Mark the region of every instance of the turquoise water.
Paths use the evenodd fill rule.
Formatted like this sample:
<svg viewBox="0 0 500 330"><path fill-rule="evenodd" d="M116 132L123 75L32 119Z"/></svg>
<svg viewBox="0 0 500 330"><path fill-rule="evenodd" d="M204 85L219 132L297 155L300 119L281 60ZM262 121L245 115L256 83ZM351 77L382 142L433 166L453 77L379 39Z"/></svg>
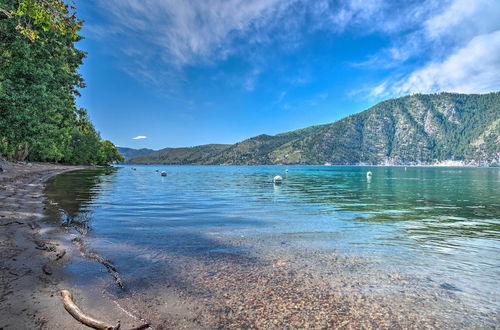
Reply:
<svg viewBox="0 0 500 330"><path fill-rule="evenodd" d="M61 224L71 232L83 237L88 245L114 262L133 289L140 290L144 285L141 275L147 272L160 279L168 277L172 268L168 261L223 256L264 259L276 253L285 253L291 261L305 252L332 253L363 261L368 267L367 273L397 272L412 280L415 287L427 292L447 292L467 308L493 314L500 312L500 173L498 169L472 168L289 166L151 166L123 166L113 169L93 169L67 173L53 178L48 182L46 194L51 204L55 206L59 214L50 216L50 221ZM283 184L272 184L272 178L278 174L284 176ZM168 177L162 177L157 170L168 171ZM367 178L366 171L372 171L373 177ZM346 278L361 276L353 273Z"/></svg>

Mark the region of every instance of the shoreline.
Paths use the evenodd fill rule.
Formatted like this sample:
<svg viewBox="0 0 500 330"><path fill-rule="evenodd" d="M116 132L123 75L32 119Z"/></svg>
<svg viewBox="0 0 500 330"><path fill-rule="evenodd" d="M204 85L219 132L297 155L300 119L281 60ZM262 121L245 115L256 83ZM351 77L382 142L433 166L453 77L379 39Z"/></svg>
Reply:
<svg viewBox="0 0 500 330"><path fill-rule="evenodd" d="M320 164L175 164L153 163L146 164L138 163L119 163L113 166L184 166L253 166L255 167L260 166L293 167L297 166L308 167L392 167L403 168L407 167L412 168L472 168L495 169L499 169L499 166L474 165L468 164L443 164L439 163L435 164L412 164L408 165L392 164L379 164L375 165L371 164L351 164L353 165L337 164L328 165Z"/></svg>
<svg viewBox="0 0 500 330"><path fill-rule="evenodd" d="M85 312L97 318L114 322L118 317L126 326L138 323L127 312L109 298L99 297L74 283L70 283L71 279L66 278L64 267L79 258L83 259L78 250L68 239L65 231L42 222L46 216L45 198L43 192L46 180L52 177L66 172L92 168L93 166L62 165L46 163L34 163L20 164L3 161L1 165L4 171L0 173L0 258L1 262L0 273L0 329L53 329L57 328L74 329L90 329L77 321L64 309L60 293L60 289L68 289L74 292L75 302Z"/></svg>

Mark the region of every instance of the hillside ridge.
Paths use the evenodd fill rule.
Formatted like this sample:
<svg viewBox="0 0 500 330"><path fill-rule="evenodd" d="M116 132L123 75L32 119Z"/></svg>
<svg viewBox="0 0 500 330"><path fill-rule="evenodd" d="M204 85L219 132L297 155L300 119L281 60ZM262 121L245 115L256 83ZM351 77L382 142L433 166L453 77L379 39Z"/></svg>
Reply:
<svg viewBox="0 0 500 330"><path fill-rule="evenodd" d="M318 164L330 163L340 165L405 165L432 164L451 161L466 165L498 165L500 161L500 92L484 94L462 94L450 93L428 94L414 94L381 102L361 112L349 116L329 124L312 126L293 131L272 135L262 134L239 142L232 145L210 144L186 148L166 148L150 154L132 158L128 162L136 164L200 164L217 165Z"/></svg>

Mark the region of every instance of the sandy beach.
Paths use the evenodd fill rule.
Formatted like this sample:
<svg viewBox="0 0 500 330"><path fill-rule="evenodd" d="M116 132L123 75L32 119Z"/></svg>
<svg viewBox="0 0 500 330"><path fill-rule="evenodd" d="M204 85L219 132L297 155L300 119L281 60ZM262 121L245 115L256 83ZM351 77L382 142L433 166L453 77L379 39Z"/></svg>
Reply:
<svg viewBox="0 0 500 330"><path fill-rule="evenodd" d="M65 235L61 229L48 227L42 223L45 208L43 195L44 181L53 176L65 172L86 168L79 166L69 166L39 163L20 164L4 162L0 165L3 169L0 176L0 329L89 329L70 316L64 309L60 295L60 290L69 289L73 294L76 304L85 312L99 319L113 323L119 318L127 328L131 328L138 322L133 316L105 297L88 294L81 288L69 286L62 274L61 268L66 262L82 257L76 247L63 239Z"/></svg>

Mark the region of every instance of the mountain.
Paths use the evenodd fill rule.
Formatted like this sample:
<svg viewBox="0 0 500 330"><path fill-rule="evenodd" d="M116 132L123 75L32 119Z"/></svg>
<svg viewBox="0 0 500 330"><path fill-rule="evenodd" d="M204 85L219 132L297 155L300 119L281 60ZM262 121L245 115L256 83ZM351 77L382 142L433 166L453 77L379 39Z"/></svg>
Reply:
<svg viewBox="0 0 500 330"><path fill-rule="evenodd" d="M318 131L322 126L313 126L311 127L284 133L273 136L263 134L243 141L230 146L218 154L213 156L205 161L206 164L246 164L250 165L267 164L273 164L278 162L273 157L273 152L279 149L286 144L299 139L304 138Z"/></svg>
<svg viewBox="0 0 500 330"><path fill-rule="evenodd" d="M207 145L202 145L193 147L171 148L166 148L151 154L134 158L129 162L136 164L180 164L178 165L187 164L202 164L206 163L215 156L231 146L226 144L209 144Z"/></svg>
<svg viewBox="0 0 500 330"><path fill-rule="evenodd" d="M149 149L145 148L140 149L136 149L125 147L117 147L118 152L124 156L125 160L125 162L127 162L131 159L136 157L149 155L156 152L156 150Z"/></svg>
<svg viewBox="0 0 500 330"><path fill-rule="evenodd" d="M147 156L132 159L130 162L176 164L322 164L328 162L334 164L431 164L453 160L462 164L483 165L500 164L500 92L485 94L465 94L443 93L427 95L417 94L384 101L364 111L330 124L314 126L273 136L267 135L260 135L235 144L218 148L207 148L211 145L188 148L168 148Z"/></svg>

